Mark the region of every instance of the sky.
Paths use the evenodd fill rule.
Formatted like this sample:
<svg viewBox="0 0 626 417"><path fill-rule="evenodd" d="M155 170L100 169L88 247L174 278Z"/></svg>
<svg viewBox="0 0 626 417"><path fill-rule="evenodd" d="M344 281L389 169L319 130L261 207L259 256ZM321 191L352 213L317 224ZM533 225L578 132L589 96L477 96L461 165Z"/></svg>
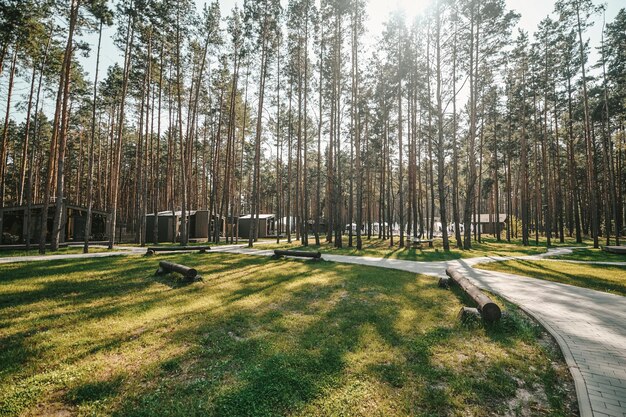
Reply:
<svg viewBox="0 0 626 417"><path fill-rule="evenodd" d="M368 32L364 40L365 45L373 45L376 39L382 32L385 22L393 11L399 10L403 12L407 22L411 21L415 16L423 13L431 0L369 0L367 4L368 22L367 26ZM541 20L554 11L554 0L506 0L507 8L515 10L521 14L518 27L526 31L532 36ZM122 65L122 52L114 45L112 40L115 33L115 27L104 30L100 63L100 81L106 73L106 68L116 62ZM595 17L595 25L587 31L586 36L590 38L592 47L590 63L596 63L599 57L596 47L600 46L602 27L602 15ZM88 74L89 79L93 79L96 63L95 52L97 44L97 33L86 34L81 38L92 46L92 52L89 57L81 58L81 62ZM621 7L626 7L622 0L609 0L605 2L606 8L606 22L612 22ZM244 0L220 0L222 18L228 15L236 3L241 8ZM4 111L6 100L6 78L4 74L0 81L0 108ZM29 84L21 79L15 86L15 92L22 96L28 94ZM23 107L14 112L14 117L18 120L24 119L25 111ZM196 0L199 10L210 0ZM286 9L287 0L281 0ZM518 32L514 29L513 36ZM24 101L23 96L18 101Z"/></svg>
<svg viewBox="0 0 626 417"><path fill-rule="evenodd" d="M384 23L394 11L399 10L404 13L407 22L411 20L416 16L423 13L431 0L369 0L367 4L368 18L368 33L365 40L366 44L372 45L378 35L382 33ZM526 31L532 36L541 20L554 11L554 1L546 0L506 0L507 8L515 10L521 14L518 27ZM109 39L114 35L114 28L109 28L103 35L103 44L101 56L101 63L104 68L116 62L122 64L121 53ZM595 63L598 57L594 47L601 45L602 16L596 16L594 25L586 34L591 40L591 44L593 48L590 62ZM93 45L94 51L90 57L83 60L83 64L88 73L93 74L95 67L95 47L97 43L97 34L92 34L85 37L86 41ZM607 0L606 21L611 22L617 14L620 8L626 6L621 0ZM229 15L235 4L242 8L244 0L220 0L220 5L222 17ZM211 0L196 0L199 10ZM288 0L281 0L285 9ZM513 32L515 37L517 30ZM315 2L319 4L319 0Z"/></svg>

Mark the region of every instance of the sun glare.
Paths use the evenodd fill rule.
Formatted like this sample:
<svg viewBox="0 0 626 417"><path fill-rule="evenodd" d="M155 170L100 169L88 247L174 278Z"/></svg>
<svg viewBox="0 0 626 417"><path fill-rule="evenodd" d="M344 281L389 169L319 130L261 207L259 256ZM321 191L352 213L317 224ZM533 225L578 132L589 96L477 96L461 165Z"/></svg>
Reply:
<svg viewBox="0 0 626 417"><path fill-rule="evenodd" d="M381 19L386 20L390 13L397 11L399 11L403 13L407 19L411 19L420 14L425 10L429 2L426 0L369 0L367 4L368 11L370 16L375 19Z"/></svg>

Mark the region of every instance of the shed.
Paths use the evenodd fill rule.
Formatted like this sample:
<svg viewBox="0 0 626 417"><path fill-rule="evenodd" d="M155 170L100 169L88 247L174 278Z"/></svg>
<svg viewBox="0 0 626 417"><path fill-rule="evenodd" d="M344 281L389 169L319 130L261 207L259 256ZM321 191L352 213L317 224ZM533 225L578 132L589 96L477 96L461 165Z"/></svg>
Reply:
<svg viewBox="0 0 626 417"><path fill-rule="evenodd" d="M496 234L496 223L499 223L499 230L504 231L506 227L506 222L507 218L506 214L501 214L497 218L495 214L480 214L479 217L478 222L480 225L480 232L487 234ZM472 219L473 222L473 216Z"/></svg>
<svg viewBox="0 0 626 417"><path fill-rule="evenodd" d="M274 214L259 214L257 232L258 230L258 238L263 238L277 235L276 234L276 225L275 218ZM250 232L253 219L251 215L247 215L239 217L239 236L243 238L250 238Z"/></svg>
<svg viewBox="0 0 626 417"><path fill-rule="evenodd" d="M158 221L158 242L174 242L178 240L181 227L181 221L182 211L177 211L165 210L157 213ZM191 210L186 212L187 219L189 239L200 240L207 240L209 229L209 214L208 210ZM153 231L155 215L153 212L146 215L146 241L155 243L153 237Z"/></svg>
<svg viewBox="0 0 626 417"><path fill-rule="evenodd" d="M0 234L2 243L8 244L15 243L37 242L40 235L40 220L44 204L38 203L30 205L30 221L28 222L29 207L25 205L17 205L0 208L0 216L2 217ZM84 238L87 214L87 207L71 204L63 199L60 238L60 242L75 241L82 241ZM91 215L92 221L90 240L107 240L107 231L108 213L101 210L92 209ZM51 201L49 205L46 226L46 241L50 241L52 233L53 221L55 210L55 202Z"/></svg>

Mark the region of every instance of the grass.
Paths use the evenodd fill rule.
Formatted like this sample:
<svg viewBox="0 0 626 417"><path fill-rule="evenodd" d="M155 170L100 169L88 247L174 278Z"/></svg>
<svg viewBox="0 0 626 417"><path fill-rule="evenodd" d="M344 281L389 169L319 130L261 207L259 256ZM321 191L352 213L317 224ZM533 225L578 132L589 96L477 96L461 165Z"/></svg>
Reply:
<svg viewBox="0 0 626 417"><path fill-rule="evenodd" d="M203 241L199 242L190 242L185 246L222 246L231 245L231 243L226 241L225 238L222 237L219 243ZM151 242L146 242L144 246L146 247L155 246L180 246L180 242L172 243L174 242L162 242L155 244ZM142 245L138 243L116 243L116 247L139 247ZM247 243L247 240L239 239L239 244Z"/></svg>
<svg viewBox="0 0 626 417"><path fill-rule="evenodd" d="M376 238L363 239L363 248L359 251L356 246L348 247L348 238L344 236L343 243L343 248L337 248L331 243L326 243L323 238L320 246L312 244L303 247L300 242L293 239L292 243L282 242L278 244L266 240L253 245L259 249L286 249L319 251L326 253L355 256L364 256L399 259L415 261L441 261L484 256L519 256L540 254L546 252L545 246L522 246L520 241L514 239L510 244L504 240L498 243L494 237L483 237L482 243L473 242L471 250L463 250L456 248L452 239L449 252L444 252L441 239L434 239L433 248L429 248L425 243L422 248L399 247L399 239L394 236L394 245L390 247L390 241ZM309 243L314 243L314 239L310 239ZM353 244L356 245L356 237ZM410 246L408 240L406 244Z"/></svg>
<svg viewBox="0 0 626 417"><path fill-rule="evenodd" d="M38 250L37 245L32 245L33 249L29 251L23 250L0 250L0 257L34 256L40 256ZM60 248L56 251L52 251L47 248L45 255L83 254L83 246L81 245L79 246L69 246ZM89 253L104 252L108 251L108 249L103 247L99 247L89 246Z"/></svg>
<svg viewBox="0 0 626 417"><path fill-rule="evenodd" d="M501 415L513 410L525 410L533 415L566 416L575 412L575 398L571 378L557 348L546 342L541 329L510 306L510 315L496 325L460 324L456 317L464 299L457 293L437 288L436 279L404 272L326 262L309 262L215 253L160 255L149 258L136 256L6 264L0 268L0 415L80 415L159 416L382 415L386 416ZM186 285L169 276L154 278L157 259L166 259L196 267L205 281Z"/></svg>
<svg viewBox="0 0 626 417"><path fill-rule="evenodd" d="M600 249L588 248L577 248L579 249L574 249L572 253L558 256L551 257L554 259L567 260L587 261L606 262L626 262L626 255L622 254L618 254L606 252Z"/></svg>
<svg viewBox="0 0 626 417"><path fill-rule="evenodd" d="M626 296L626 266L615 266L549 261L535 261L513 260L515 261L498 262L479 264L477 268L500 271L563 283Z"/></svg>

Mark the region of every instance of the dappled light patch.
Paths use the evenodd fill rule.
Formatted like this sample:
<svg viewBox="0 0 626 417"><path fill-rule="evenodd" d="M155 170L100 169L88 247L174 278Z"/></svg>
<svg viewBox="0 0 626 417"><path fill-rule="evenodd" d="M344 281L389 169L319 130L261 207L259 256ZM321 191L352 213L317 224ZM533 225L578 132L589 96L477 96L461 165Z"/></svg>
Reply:
<svg viewBox="0 0 626 417"><path fill-rule="evenodd" d="M495 238L487 236L483 237L482 242L473 242L471 250L462 250L452 246L448 252L443 251L442 241L435 239L432 247L411 248L408 240L405 247L400 248L398 240L394 238L394 245L390 246L390 239L380 239L376 237L369 239L363 238L362 251L348 245L348 238L344 236L343 248L336 248L333 243L324 242L319 246L314 245L302 246L300 241L295 240L290 243L286 242L278 243L262 242L253 246L258 249L289 249L303 251L319 251L323 253L354 256L365 256L381 258L399 259L417 261L443 261L484 256L518 256L542 254L546 252L545 246L522 246L521 241L516 239L509 242L503 241L497 242Z"/></svg>
<svg viewBox="0 0 626 417"><path fill-rule="evenodd" d="M476 268L499 271L562 283L626 296L626 266L594 264L585 264L551 261L538 261L512 260L511 261L483 264L478 264Z"/></svg>
<svg viewBox="0 0 626 417"><path fill-rule="evenodd" d="M558 385L552 363L561 361L541 346L520 316L496 326L463 327L455 318L463 300L455 292L438 290L435 279L406 272L327 262L313 264L299 260L270 261L264 258L222 254L176 254L163 257L196 268L206 281L176 288L153 279L156 260L139 257L83 260L74 272L71 265L48 261L58 269L47 275L38 263L11 269L22 278L0 283L0 293L17 295L3 306L0 316L2 342L0 384L0 405L14 414L63 407L72 414L145 415L343 415L442 415L467 410L475 414L506 412L521 391L542 386L549 399L545 414L568 408L570 402L553 400L564 393L544 386L548 383Z"/></svg>

